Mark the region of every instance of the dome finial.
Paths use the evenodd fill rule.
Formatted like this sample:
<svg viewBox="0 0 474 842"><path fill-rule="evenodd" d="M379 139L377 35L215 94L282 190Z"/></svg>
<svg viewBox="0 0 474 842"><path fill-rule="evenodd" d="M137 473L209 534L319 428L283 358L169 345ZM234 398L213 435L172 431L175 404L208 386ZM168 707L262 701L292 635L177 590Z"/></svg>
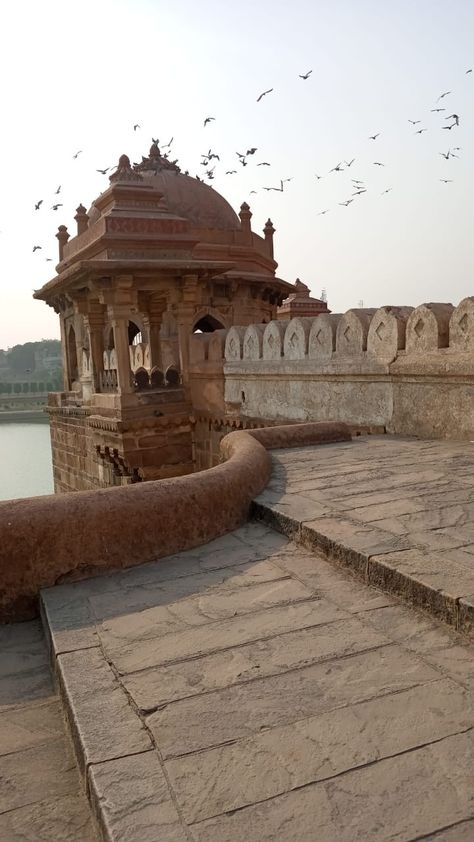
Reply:
<svg viewBox="0 0 474 842"><path fill-rule="evenodd" d="M112 183L123 181L132 181L137 182L143 180L139 173L135 172L131 166L130 159L126 154L122 154L119 159L118 166L114 173L109 177L109 181Z"/></svg>

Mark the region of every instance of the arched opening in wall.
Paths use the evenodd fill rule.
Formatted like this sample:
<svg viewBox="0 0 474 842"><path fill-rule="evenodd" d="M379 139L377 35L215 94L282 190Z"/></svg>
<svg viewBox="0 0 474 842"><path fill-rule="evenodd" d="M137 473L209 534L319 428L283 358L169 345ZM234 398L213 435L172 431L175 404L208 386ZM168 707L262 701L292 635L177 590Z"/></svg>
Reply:
<svg viewBox="0 0 474 842"><path fill-rule="evenodd" d="M164 385L164 374L160 369L156 368L151 371L150 379L151 387L154 388L158 388Z"/></svg>
<svg viewBox="0 0 474 842"><path fill-rule="evenodd" d="M130 321L128 323L128 335L129 345L135 346L143 342L141 330L134 322Z"/></svg>
<svg viewBox="0 0 474 842"><path fill-rule="evenodd" d="M173 366L169 366L166 371L166 384L171 387L175 386L179 386L180 382L180 375L178 370Z"/></svg>
<svg viewBox="0 0 474 842"><path fill-rule="evenodd" d="M220 321L210 314L206 314L197 321L193 328L192 333L206 333L213 332L217 330L225 328L225 325L220 322Z"/></svg>
<svg viewBox="0 0 474 842"><path fill-rule="evenodd" d="M75 331L73 325L70 325L68 333L68 342L67 346L68 352L69 374L69 384L71 388L73 382L79 379L77 352Z"/></svg>
<svg viewBox="0 0 474 842"><path fill-rule="evenodd" d="M136 390L141 391L149 388L150 382L148 372L143 368L138 368L134 376L134 382Z"/></svg>

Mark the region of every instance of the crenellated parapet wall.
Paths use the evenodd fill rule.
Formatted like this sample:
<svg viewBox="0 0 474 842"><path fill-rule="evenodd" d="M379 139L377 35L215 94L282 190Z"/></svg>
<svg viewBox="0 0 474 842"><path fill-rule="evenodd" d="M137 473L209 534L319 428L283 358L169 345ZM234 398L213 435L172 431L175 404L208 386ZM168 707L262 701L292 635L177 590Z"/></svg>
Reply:
<svg viewBox="0 0 474 842"><path fill-rule="evenodd" d="M216 382L222 368L224 380L224 399L226 411L246 417L303 421L340 421L368 427L383 426L388 432L411 435L474 439L474 297L467 297L456 307L446 303L426 303L417 307L385 306L378 309L352 309L343 314L323 314L314 318L296 318L238 327L205 336L193 337L191 356L192 369Z"/></svg>

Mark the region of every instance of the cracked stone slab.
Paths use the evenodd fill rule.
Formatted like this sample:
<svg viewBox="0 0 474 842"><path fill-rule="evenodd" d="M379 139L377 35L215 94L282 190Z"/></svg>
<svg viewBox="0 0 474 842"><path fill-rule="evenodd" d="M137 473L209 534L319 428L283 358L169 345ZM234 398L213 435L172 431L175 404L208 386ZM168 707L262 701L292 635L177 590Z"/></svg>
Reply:
<svg viewBox="0 0 474 842"><path fill-rule="evenodd" d="M440 678L438 672L396 645L388 645L368 652L325 662L206 694L174 702L150 715L146 721L164 758L196 751L254 734L265 728L286 724L342 706L386 694L392 693Z"/></svg>
<svg viewBox="0 0 474 842"><path fill-rule="evenodd" d="M5 842L98 842L93 821L86 799L82 794L77 796L72 794L63 797L47 799L0 815L0 838Z"/></svg>
<svg viewBox="0 0 474 842"><path fill-rule="evenodd" d="M90 597L89 601L97 620L102 621L135 613L150 608L154 608L193 598L197 600L217 596L221 591L230 592L239 588L272 582L289 576L266 560L261 560L187 576L182 576L172 580L161 580L135 583L131 576L129 586L113 592Z"/></svg>
<svg viewBox="0 0 474 842"><path fill-rule="evenodd" d="M268 640L258 641L218 653L188 660L166 666L153 668L124 676L122 680L124 685L136 704L141 710L146 711L179 699L244 682L254 678L278 674L292 668L301 667L327 659L344 656L386 644L389 640L384 634L374 633L358 621L342 619L323 625L279 635Z"/></svg>
<svg viewBox="0 0 474 842"><path fill-rule="evenodd" d="M186 842L189 838L183 827L156 752L152 751L93 765L89 771L90 792L94 810L108 842Z"/></svg>
<svg viewBox="0 0 474 842"><path fill-rule="evenodd" d="M345 842L382 842L395 840L403 842L434 834L439 830L471 818L473 814L472 764L474 755L474 737L472 732L447 738L437 743L386 759L322 783L317 783L241 810L193 825L193 831L197 842L240 842L244 839L272 842L278 839L291 839L300 842L314 842L316 821L318 839Z"/></svg>
<svg viewBox="0 0 474 842"><path fill-rule="evenodd" d="M265 800L314 782L330 778L349 770L471 728L474 720L474 697L447 678L433 684L424 685L303 720L287 726L267 730L252 738L167 761L166 769L187 821L193 823Z"/></svg>
<svg viewBox="0 0 474 842"><path fill-rule="evenodd" d="M99 650L92 648L64 654L57 657L57 668L62 697L76 750L76 755L83 774L89 764L152 749L151 741L141 721L132 708L123 689Z"/></svg>
<svg viewBox="0 0 474 842"><path fill-rule="evenodd" d="M101 639L108 658L113 661L115 669L121 674L213 653L285 632L319 625L340 618L342 609L325 600L311 599L234 617L160 636L155 636L156 629L144 630L139 617L137 623L128 624L118 629L101 630Z"/></svg>

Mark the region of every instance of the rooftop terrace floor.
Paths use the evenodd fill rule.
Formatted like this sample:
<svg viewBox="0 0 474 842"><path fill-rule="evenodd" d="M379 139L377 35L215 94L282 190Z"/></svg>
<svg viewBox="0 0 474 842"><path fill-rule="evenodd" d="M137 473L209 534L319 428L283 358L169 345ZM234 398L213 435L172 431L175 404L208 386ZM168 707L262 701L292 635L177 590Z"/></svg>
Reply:
<svg viewBox="0 0 474 842"><path fill-rule="evenodd" d="M437 570L452 553L464 553L452 560L468 578L474 534L469 535L470 496L474 500L474 453L469 444L419 442L382 437L274 453L271 483L255 504L255 514L307 545L295 543L265 523L253 522L207 545L147 565L43 591L44 625L49 634L63 701L94 808L107 839L128 842L247 842L337 842L379 840L461 842L474 839L474 647L450 626L351 575L368 576L371 559L375 559L374 576L386 555L435 560ZM421 574L409 566L385 584L415 600L419 592L405 584L415 577L424 607L440 615L461 600L428 598ZM326 560L320 548L324 545L343 565ZM386 569L398 570L392 558Z"/></svg>
<svg viewBox="0 0 474 842"><path fill-rule="evenodd" d="M275 452L272 480L257 502L254 512L308 545L295 544L266 524L253 522L203 547L133 569L43 592L45 623L50 632L64 702L97 815L111 840L182 842L268 842L283 839L294 842L427 839L457 842L474 838L474 794L472 784L474 753L474 650L466 638L438 620L359 580L348 570L327 560L318 547L322 545L359 575L367 575L369 560L402 554L411 577L414 559L435 558L437 571L447 558L451 578L457 565L468 582L474 539L469 527L474 476L470 444L420 442L380 437L333 445ZM429 600L424 606L440 614L440 604Z"/></svg>

